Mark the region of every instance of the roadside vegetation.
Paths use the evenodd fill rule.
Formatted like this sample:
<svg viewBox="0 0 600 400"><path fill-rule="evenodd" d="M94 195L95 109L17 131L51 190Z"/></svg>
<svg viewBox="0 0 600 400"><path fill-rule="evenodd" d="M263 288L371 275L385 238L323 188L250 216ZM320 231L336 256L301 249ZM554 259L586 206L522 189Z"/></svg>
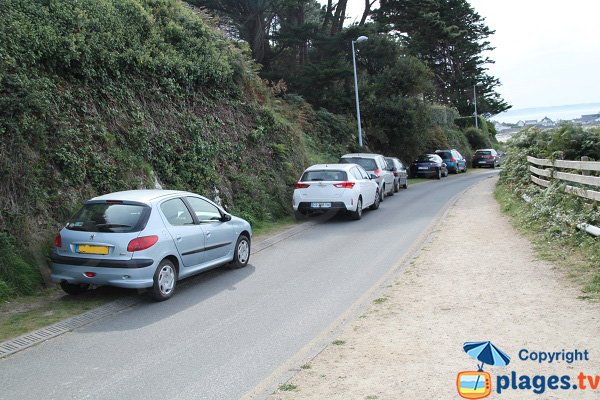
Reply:
<svg viewBox="0 0 600 400"><path fill-rule="evenodd" d="M585 223L600 226L600 204L564 192L564 184L555 179L549 189L541 188L531 182L529 176L527 156L552 159L561 158L568 160L578 160L583 156L588 156L592 160L600 160L600 129L587 130L571 125L564 125L559 128L551 130L527 129L514 136L507 146L507 152L496 193L504 211L512 217L515 225L532 239L542 257L565 267L568 272L582 287L583 297L600 299L600 248L599 239L575 228L578 223ZM522 200L524 195L530 202Z"/></svg>
<svg viewBox="0 0 600 400"><path fill-rule="evenodd" d="M228 210L250 221L257 232L265 232L291 215L291 187L305 167L316 162L335 162L341 154L357 150L351 41L364 34L370 39L356 46L366 148L359 150L380 152L410 161L416 154L441 148L458 148L468 159L476 147L490 147L495 142L493 126L480 117L480 129L473 128L471 97L473 85L478 84L478 108L482 114L499 112L509 107L494 91L499 82L485 72L483 52L490 46L485 40L491 33L480 16L463 0L426 2L422 4L381 2L381 10L365 9L365 20L344 28L346 0L320 7L314 0L265 1L250 9L256 18L238 15L232 1L124 0L75 1L5 0L0 7L0 89L0 252L0 301L38 294L49 282L48 258L56 232L86 199L112 191L142 188L184 189L219 199ZM422 18L435 18L433 30L423 29ZM462 64L460 71L449 67ZM412 20L401 26L408 15Z"/></svg>

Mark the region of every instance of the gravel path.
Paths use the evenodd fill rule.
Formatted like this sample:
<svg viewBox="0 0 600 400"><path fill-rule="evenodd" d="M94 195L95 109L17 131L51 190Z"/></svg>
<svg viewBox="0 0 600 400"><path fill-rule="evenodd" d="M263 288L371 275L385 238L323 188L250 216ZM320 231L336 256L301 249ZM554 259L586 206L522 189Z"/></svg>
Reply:
<svg viewBox="0 0 600 400"><path fill-rule="evenodd" d="M397 280L355 321L347 325L337 340L301 369L286 385L272 395L269 399L457 399L456 376L459 371L476 370L476 362L463 352L462 345L468 341L491 341L511 357L511 365L504 367L485 366L485 370L492 374L492 393L489 398L522 399L600 399L600 384L596 391L571 389L581 371L589 375L600 375L600 304L579 300L580 291L564 274L547 262L537 259L530 243L517 233L502 214L493 196L496 179L488 179L463 194L439 223L421 252L409 264ZM496 388L500 374L510 376L513 370L517 376L554 375L571 375L570 390L549 390L535 395L533 382L530 390L507 389L498 395ZM521 350L553 352L588 350L588 361L542 363L520 359ZM542 387L538 377L537 386Z"/></svg>

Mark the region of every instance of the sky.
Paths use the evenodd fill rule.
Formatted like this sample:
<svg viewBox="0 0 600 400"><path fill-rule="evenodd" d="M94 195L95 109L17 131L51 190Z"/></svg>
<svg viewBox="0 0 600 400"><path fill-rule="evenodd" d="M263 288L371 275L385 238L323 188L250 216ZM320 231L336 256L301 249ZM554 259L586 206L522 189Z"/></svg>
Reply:
<svg viewBox="0 0 600 400"><path fill-rule="evenodd" d="M600 0L468 0L474 9L485 19L488 26L497 32L489 38L495 48L488 55L496 63L489 66L489 73L500 79L502 86L497 89L504 99L516 109L590 103L600 103ZM348 5L349 23L362 15L365 0L349 0Z"/></svg>

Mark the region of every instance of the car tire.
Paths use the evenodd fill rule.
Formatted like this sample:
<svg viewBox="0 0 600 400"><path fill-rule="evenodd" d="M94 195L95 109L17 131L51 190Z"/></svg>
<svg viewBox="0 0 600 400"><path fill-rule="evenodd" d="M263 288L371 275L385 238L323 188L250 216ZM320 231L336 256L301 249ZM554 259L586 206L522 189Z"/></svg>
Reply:
<svg viewBox="0 0 600 400"><path fill-rule="evenodd" d="M251 243L249 238L245 234L241 234L238 238L235 246L234 257L232 262L228 264L229 268L233 269L237 269L242 268L247 266L250 257Z"/></svg>
<svg viewBox="0 0 600 400"><path fill-rule="evenodd" d="M360 220L362 217L362 197L359 196L357 203L356 209L357 210L350 212L351 219L356 220Z"/></svg>
<svg viewBox="0 0 600 400"><path fill-rule="evenodd" d="M65 292L70 295L77 295L81 294L85 292L89 289L90 284L72 284L65 281L61 281L63 282L60 282L61 289Z"/></svg>
<svg viewBox="0 0 600 400"><path fill-rule="evenodd" d="M165 301L172 297L175 291L177 284L177 270L172 262L168 258L161 261L154 274L153 281L153 285L150 293L153 300L158 301Z"/></svg>
<svg viewBox="0 0 600 400"><path fill-rule="evenodd" d="M404 185L403 183L403 188L406 189L408 188L408 178L406 178L405 181Z"/></svg>
<svg viewBox="0 0 600 400"><path fill-rule="evenodd" d="M385 185L381 188L383 189L379 192L380 196L380 203L384 201L385 195Z"/></svg>
<svg viewBox="0 0 600 400"><path fill-rule="evenodd" d="M370 207L371 210L376 210L379 208L380 202L380 197L379 192L377 189L375 197L374 202Z"/></svg>
<svg viewBox="0 0 600 400"><path fill-rule="evenodd" d="M448 170L446 170L443 176L446 177L448 177L449 174Z"/></svg>
<svg viewBox="0 0 600 400"><path fill-rule="evenodd" d="M399 192L400 186L399 181L395 181L394 188L394 190L392 190L396 193Z"/></svg>
<svg viewBox="0 0 600 400"><path fill-rule="evenodd" d="M437 180L441 180L442 176L441 169L438 169L437 172L436 178Z"/></svg>

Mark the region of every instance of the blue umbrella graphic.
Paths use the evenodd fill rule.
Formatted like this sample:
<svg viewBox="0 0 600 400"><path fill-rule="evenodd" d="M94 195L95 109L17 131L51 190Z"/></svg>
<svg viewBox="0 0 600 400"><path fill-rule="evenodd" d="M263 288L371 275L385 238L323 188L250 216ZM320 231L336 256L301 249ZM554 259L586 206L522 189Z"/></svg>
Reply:
<svg viewBox="0 0 600 400"><path fill-rule="evenodd" d="M510 362L510 357L489 341L483 342L466 342L463 346L464 351L473 358L481 362L481 365L478 366L478 371L483 371L483 365L486 364L494 366L507 366ZM475 385L476 388L480 377L478 375Z"/></svg>

